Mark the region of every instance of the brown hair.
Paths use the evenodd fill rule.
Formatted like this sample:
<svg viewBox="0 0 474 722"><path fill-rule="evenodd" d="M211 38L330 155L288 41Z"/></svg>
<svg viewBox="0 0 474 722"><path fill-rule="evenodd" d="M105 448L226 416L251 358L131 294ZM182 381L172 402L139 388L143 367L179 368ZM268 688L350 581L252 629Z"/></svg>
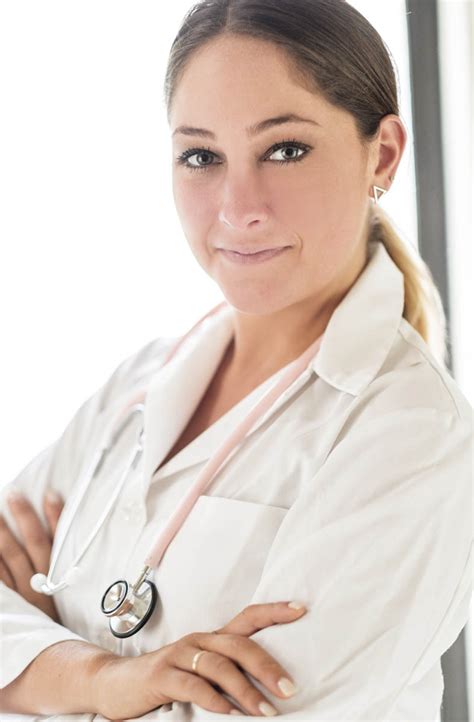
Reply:
<svg viewBox="0 0 474 722"><path fill-rule="evenodd" d="M174 93L185 68L195 52L212 39L225 34L243 35L274 43L285 51L291 68L304 86L321 95L329 102L348 112L354 117L360 142L365 148L376 137L381 119L388 114L399 114L397 83L390 52L379 34L366 18L345 0L204 0L193 5L186 14L171 47L164 83L164 98L169 118ZM371 203L368 240L382 240L387 251L404 276L405 296L403 315L427 343L432 353L443 366L447 364L446 320L440 296L429 268L412 246L400 237L385 211L378 205Z"/></svg>

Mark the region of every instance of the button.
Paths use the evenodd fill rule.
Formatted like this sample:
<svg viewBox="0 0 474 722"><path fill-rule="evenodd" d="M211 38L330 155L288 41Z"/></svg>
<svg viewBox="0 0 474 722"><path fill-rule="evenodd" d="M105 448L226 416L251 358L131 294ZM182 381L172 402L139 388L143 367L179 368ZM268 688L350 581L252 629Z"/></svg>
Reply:
<svg viewBox="0 0 474 722"><path fill-rule="evenodd" d="M121 511L124 518L127 522L139 523L143 520L144 514L144 510L142 506L139 502L133 502L125 505L121 507Z"/></svg>

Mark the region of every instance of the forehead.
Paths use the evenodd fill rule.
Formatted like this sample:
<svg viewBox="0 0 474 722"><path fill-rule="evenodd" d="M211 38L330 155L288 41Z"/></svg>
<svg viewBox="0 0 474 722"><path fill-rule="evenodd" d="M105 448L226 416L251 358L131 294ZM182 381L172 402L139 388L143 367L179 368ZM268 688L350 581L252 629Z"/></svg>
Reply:
<svg viewBox="0 0 474 722"><path fill-rule="evenodd" d="M296 100L308 100L308 96L315 100L315 96L299 85L288 58L280 48L269 42L247 37L224 36L211 40L192 55L177 83L170 116L178 122L187 122L189 118L184 116L199 109L228 107L231 111L237 110L242 104L258 106L265 104L275 107L275 101L285 101L287 106Z"/></svg>
<svg viewBox="0 0 474 722"><path fill-rule="evenodd" d="M178 81L169 115L171 132L182 126L205 128L215 132L218 137L225 132L230 134L234 129L240 134L248 128L265 119L292 113L312 120L322 129L343 129L352 130L352 116L333 105L308 86L308 82L301 76L291 59L282 48L268 41L245 36L230 35L212 39L192 55ZM173 139L183 138L183 134L176 134Z"/></svg>
<svg viewBox="0 0 474 722"><path fill-rule="evenodd" d="M211 73L214 79L231 75L237 79L240 70L246 71L251 68L255 70L265 70L268 74L281 73L287 74L289 64L289 58L281 47L270 41L243 35L222 35L211 39L198 49L194 51L187 64L185 72L189 74L195 79L203 73Z"/></svg>

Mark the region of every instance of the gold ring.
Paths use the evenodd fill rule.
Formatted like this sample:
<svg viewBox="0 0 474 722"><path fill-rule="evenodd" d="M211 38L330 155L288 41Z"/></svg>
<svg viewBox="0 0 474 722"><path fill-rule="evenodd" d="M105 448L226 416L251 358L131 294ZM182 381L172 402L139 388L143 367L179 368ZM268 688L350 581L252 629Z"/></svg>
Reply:
<svg viewBox="0 0 474 722"><path fill-rule="evenodd" d="M198 661L201 655L205 653L206 650L199 650L194 656L192 662L192 670L195 671L196 671Z"/></svg>

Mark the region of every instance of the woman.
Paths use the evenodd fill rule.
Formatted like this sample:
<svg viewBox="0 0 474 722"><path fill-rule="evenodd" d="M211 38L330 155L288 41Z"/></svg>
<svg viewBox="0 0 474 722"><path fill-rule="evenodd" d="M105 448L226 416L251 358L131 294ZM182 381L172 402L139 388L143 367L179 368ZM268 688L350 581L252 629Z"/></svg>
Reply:
<svg viewBox="0 0 474 722"><path fill-rule="evenodd" d="M343 0L211 0L195 5L186 16L171 49L164 89L174 153L173 192L185 234L198 263L219 285L227 302L201 323L162 370L176 339L157 338L124 362L76 414L60 439L27 466L4 491L19 490L28 498L17 507L4 500L2 591L4 660L2 709L8 712L115 719L220 720L226 715L280 715L287 720L436 720L444 691L440 659L468 620L472 534L470 457L472 450L471 408L444 365L445 329L439 297L428 270L397 235L377 202L394 178L408 138L399 116L394 70L381 38L362 15ZM128 477L110 513L80 561L80 574L53 598L31 591L29 580L33 571L47 572L50 549L36 515L55 526L59 508L42 507L45 491L58 491L70 509L84 471L113 419L145 388L145 453ZM150 548L219 445L301 357L304 370L256 421L192 507L153 572L160 600L145 627L126 639L114 637L99 606L105 588L116 579L136 577ZM53 579L61 580L115 491L138 430L133 423L111 451L86 494L61 548Z"/></svg>

